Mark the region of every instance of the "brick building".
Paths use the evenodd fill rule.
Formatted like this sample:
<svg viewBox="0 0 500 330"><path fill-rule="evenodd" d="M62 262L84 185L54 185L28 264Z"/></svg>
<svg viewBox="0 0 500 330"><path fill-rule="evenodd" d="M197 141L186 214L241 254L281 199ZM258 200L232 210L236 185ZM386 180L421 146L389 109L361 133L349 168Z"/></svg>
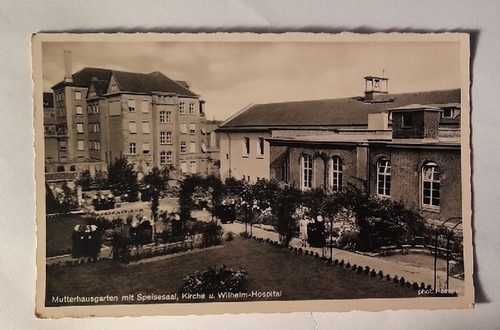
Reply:
<svg viewBox="0 0 500 330"><path fill-rule="evenodd" d="M425 218L439 220L461 215L461 191L460 90L445 90L389 95L385 89L375 89L382 83L388 84L386 78L366 77L365 96L341 99L282 103L251 106L222 124L218 131L221 135L221 167L223 176L234 174L233 164L237 164L238 174L243 178L250 173L262 172L261 177L280 180L303 190L322 187L340 191L348 184L359 184L361 178L366 182L366 187L372 195L402 201L407 205L417 208ZM260 165L252 157L252 148L245 156L246 141L258 145L256 139L264 136L266 148ZM238 153L231 155L230 148L223 146L224 135Z"/></svg>
<svg viewBox="0 0 500 330"><path fill-rule="evenodd" d="M181 174L207 172L207 156L204 103L185 81L174 81L160 72L144 73L127 72L98 68L85 68L73 74L71 68L71 54L65 51L65 76L63 80L52 87L54 94L56 144L46 144L46 160L48 172L77 170L105 170L107 164L116 157L125 156L138 172L140 178L154 166L162 167L170 164Z"/></svg>

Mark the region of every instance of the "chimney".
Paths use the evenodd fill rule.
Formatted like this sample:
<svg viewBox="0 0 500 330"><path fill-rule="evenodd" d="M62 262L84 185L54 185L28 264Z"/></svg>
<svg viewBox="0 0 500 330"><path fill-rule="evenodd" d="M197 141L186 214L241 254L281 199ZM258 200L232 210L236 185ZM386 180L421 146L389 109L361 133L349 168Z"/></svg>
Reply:
<svg viewBox="0 0 500 330"><path fill-rule="evenodd" d="M72 64L71 51L65 50L64 53L64 59L65 71L64 82L68 83L72 83L73 82L72 75Z"/></svg>

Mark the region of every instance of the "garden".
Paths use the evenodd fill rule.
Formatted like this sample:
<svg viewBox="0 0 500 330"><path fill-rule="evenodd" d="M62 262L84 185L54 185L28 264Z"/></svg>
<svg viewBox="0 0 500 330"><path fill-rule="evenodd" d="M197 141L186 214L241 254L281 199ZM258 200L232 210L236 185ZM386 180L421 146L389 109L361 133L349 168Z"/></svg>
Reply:
<svg viewBox="0 0 500 330"><path fill-rule="evenodd" d="M350 268L336 266L321 259L294 253L272 244L264 244L235 235L234 239L223 241L222 248L202 250L196 253L140 264L136 263L122 264L107 260L103 260L83 266L51 267L47 269L47 277L46 302L47 306L53 306L52 297L61 296L123 296L143 294L169 295L177 294L180 302L204 302L208 300L182 300L182 292L198 292L188 283L205 273L218 274L219 278L230 278L235 288L244 292L281 292L281 296L266 298L270 300L341 299L417 297L417 291L384 278L360 274L353 276L354 271ZM255 299L248 297L227 298L216 296L213 301L238 301ZM239 281L233 277L245 276L244 285L240 286ZM121 300L115 303L135 303ZM228 276L229 272L236 274Z"/></svg>

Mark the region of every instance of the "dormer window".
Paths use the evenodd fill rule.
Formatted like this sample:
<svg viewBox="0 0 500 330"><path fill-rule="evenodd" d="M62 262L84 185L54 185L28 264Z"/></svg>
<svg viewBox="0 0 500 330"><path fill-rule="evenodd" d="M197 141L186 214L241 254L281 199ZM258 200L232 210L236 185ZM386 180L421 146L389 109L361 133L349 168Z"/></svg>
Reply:
<svg viewBox="0 0 500 330"><path fill-rule="evenodd" d="M409 113L404 113L406 114L402 114L402 123L401 127L404 128L411 128L413 125L413 114Z"/></svg>

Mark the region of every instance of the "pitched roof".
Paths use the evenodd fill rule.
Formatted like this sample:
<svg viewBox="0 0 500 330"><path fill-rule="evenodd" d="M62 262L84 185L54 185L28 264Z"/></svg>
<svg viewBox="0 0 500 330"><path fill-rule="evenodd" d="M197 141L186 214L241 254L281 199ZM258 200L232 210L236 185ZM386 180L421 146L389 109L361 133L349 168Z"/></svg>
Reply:
<svg viewBox="0 0 500 330"><path fill-rule="evenodd" d="M111 76L112 70L107 69L86 67L85 68L77 72L72 75L73 82L68 82L62 81L52 87L52 89L58 89L64 86L70 86L81 87L88 88L93 77L98 79L97 80L105 81L109 81Z"/></svg>
<svg viewBox="0 0 500 330"><path fill-rule="evenodd" d="M88 88L93 79L106 83L110 81L112 74L115 78L118 85L122 91L142 93L161 92L174 93L182 96L195 97L199 96L177 82L169 78L163 74L157 71L149 74L112 70L99 68L92 68L86 67L72 75L73 82L66 82L62 81L52 87L52 89L57 89L66 86L71 86Z"/></svg>
<svg viewBox="0 0 500 330"><path fill-rule="evenodd" d="M147 93L156 92L163 92L174 93L179 95L196 97L199 96L180 84L159 72L155 72L148 74L137 73L118 71L113 71L113 74L121 91L126 91Z"/></svg>
<svg viewBox="0 0 500 330"><path fill-rule="evenodd" d="M91 83L92 87L93 85L97 96L102 96L105 94L106 94L109 82L110 81L96 80L92 80Z"/></svg>
<svg viewBox="0 0 500 330"><path fill-rule="evenodd" d="M412 104L431 105L450 103L460 103L460 88L451 90L443 90L383 95L384 101L379 100L369 103L364 101L362 97L316 100L263 104L257 104L250 106L220 125L219 130L253 128L275 128L291 126L310 127L368 125L368 114L379 113L398 107Z"/></svg>

